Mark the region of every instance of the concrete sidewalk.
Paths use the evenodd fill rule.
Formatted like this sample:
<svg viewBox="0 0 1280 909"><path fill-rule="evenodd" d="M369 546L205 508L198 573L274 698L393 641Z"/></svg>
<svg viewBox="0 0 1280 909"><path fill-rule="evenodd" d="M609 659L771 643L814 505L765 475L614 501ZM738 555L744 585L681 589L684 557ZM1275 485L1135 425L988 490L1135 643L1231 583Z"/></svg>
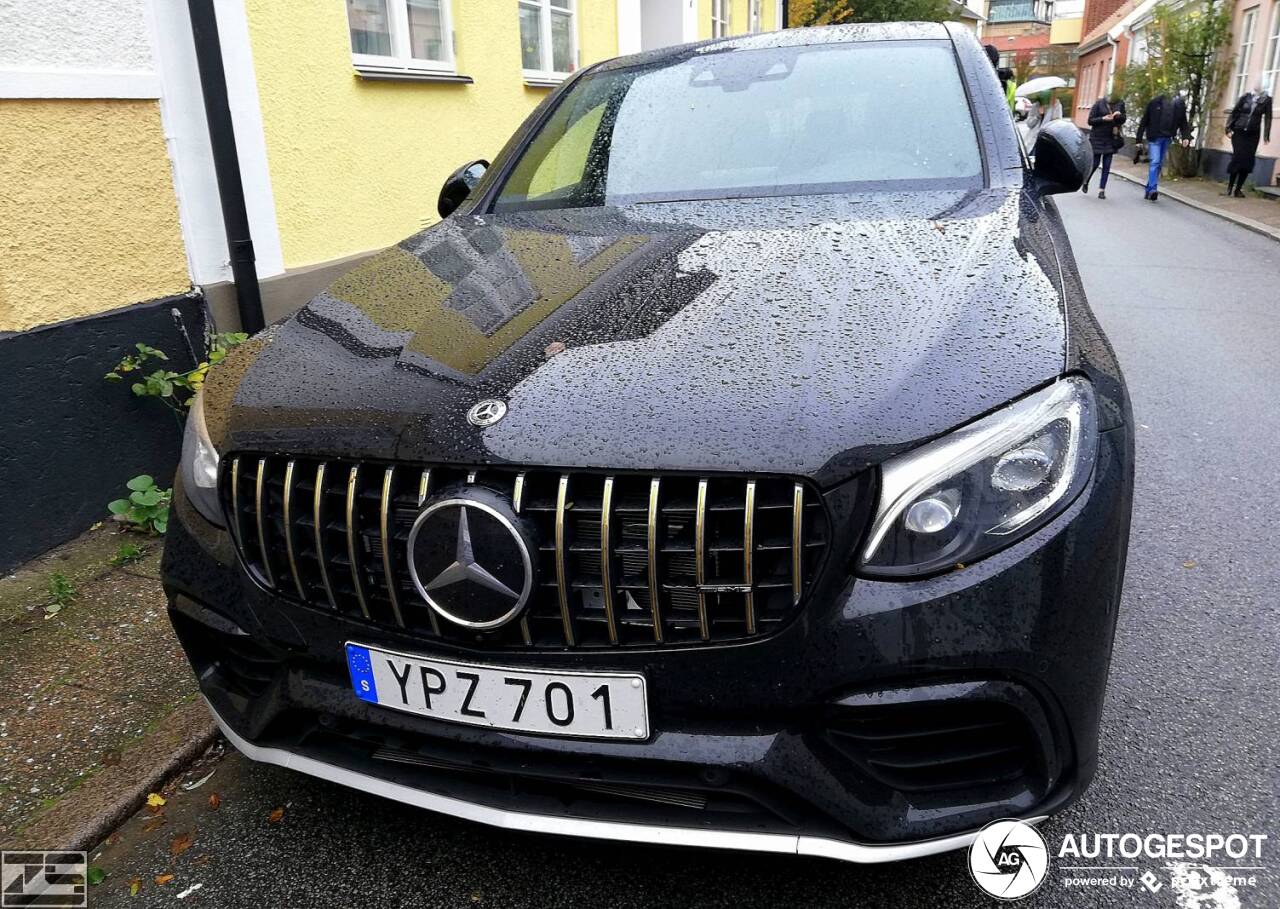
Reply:
<svg viewBox="0 0 1280 909"><path fill-rule="evenodd" d="M1186 179L1173 177L1167 168L1160 180L1160 198L1174 200L1230 221L1280 242L1280 200L1267 198L1246 188L1246 199L1223 196L1227 184L1201 178ZM1148 164L1134 165L1131 158L1116 155L1112 168L1112 175L1145 187L1148 174ZM1097 175L1091 185L1091 192L1097 191Z"/></svg>
<svg viewBox="0 0 1280 909"><path fill-rule="evenodd" d="M0 578L0 645L6 657L0 664L0 840L6 848L85 848L135 810L150 790L209 745L215 729L168 620L158 573L160 541L101 527ZM56 577L62 586L62 602L57 604L50 584Z"/></svg>

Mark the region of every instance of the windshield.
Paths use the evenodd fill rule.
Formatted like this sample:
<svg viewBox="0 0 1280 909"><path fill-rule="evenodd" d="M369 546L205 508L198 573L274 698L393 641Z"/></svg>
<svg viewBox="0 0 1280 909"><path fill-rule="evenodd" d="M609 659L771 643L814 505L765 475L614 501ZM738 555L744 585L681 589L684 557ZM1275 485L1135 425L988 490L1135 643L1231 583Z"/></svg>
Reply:
<svg viewBox="0 0 1280 909"><path fill-rule="evenodd" d="M751 50L710 49L673 62L586 74L567 93L518 160L495 203L495 210L621 205L642 202L852 191L971 188L981 185L982 166L975 131L952 49L946 41L892 41Z"/></svg>

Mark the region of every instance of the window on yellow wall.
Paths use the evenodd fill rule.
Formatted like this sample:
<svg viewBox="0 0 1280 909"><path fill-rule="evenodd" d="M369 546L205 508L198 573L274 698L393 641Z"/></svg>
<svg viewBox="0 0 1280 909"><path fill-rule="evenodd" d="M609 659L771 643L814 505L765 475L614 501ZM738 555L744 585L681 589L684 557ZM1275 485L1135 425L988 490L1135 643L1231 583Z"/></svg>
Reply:
<svg viewBox="0 0 1280 909"><path fill-rule="evenodd" d="M578 53L575 0L519 0L518 5L522 66L525 80L536 84L558 82L577 69Z"/></svg>
<svg viewBox="0 0 1280 909"><path fill-rule="evenodd" d="M748 16L749 32L753 34L761 33L762 29L762 4L763 0L749 0L748 7Z"/></svg>
<svg viewBox="0 0 1280 909"><path fill-rule="evenodd" d="M374 73L414 72L456 74L450 19L449 0L346 0L353 62L359 71Z"/></svg>
<svg viewBox="0 0 1280 909"><path fill-rule="evenodd" d="M731 4L733 0L711 0L712 38L725 37L730 34Z"/></svg>

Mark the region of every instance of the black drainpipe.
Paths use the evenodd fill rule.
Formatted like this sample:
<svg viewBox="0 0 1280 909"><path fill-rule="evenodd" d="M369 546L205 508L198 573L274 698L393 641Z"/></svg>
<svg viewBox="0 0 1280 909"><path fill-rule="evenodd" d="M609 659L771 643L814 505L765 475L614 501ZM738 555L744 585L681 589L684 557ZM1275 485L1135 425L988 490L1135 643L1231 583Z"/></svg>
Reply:
<svg viewBox="0 0 1280 909"><path fill-rule="evenodd" d="M785 28L789 27L789 0L781 0L781 7L782 21L779 27L781 28Z"/></svg>
<svg viewBox="0 0 1280 909"><path fill-rule="evenodd" d="M264 318L253 247L235 139L213 0L188 0L195 49L227 241L241 327L244 332L255 333L264 328Z"/></svg>

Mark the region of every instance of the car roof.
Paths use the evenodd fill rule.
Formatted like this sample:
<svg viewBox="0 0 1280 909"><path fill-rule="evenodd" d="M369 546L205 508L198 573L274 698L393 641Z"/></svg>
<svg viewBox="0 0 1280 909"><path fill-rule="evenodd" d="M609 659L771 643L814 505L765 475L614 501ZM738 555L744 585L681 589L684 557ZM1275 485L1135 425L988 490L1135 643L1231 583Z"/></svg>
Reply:
<svg viewBox="0 0 1280 909"><path fill-rule="evenodd" d="M590 68L596 72L642 64L677 62L699 54L846 43L876 42L898 40L948 40L951 34L942 22L891 22L883 23L851 24L804 28L790 28L772 32L715 39L663 48L612 59Z"/></svg>

